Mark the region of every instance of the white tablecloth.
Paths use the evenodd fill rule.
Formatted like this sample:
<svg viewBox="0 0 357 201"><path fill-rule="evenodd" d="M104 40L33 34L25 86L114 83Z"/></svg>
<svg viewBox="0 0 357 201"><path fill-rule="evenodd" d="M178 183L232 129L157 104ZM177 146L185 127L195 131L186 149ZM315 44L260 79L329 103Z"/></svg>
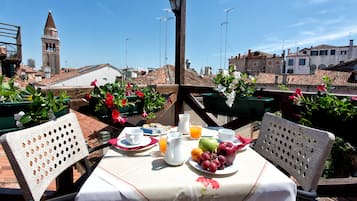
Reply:
<svg viewBox="0 0 357 201"><path fill-rule="evenodd" d="M101 200L106 201L117 200L246 200L272 200L276 201L283 200L295 200L296 194L296 187L295 183L253 150L249 148L237 154L238 170L235 174L224 176L216 176L200 172L194 169L187 163L174 167L166 165L156 146L149 150L133 155L128 155L113 149L107 152L94 171L82 187L76 198L77 201L97 201ZM184 141L188 158L192 148L197 147L198 141L185 138Z"/></svg>

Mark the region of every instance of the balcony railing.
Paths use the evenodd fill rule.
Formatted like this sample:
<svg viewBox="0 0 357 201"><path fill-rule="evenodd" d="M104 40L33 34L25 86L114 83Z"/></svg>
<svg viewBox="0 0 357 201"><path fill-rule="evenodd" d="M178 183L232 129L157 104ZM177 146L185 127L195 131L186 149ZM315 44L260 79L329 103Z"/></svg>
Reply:
<svg viewBox="0 0 357 201"><path fill-rule="evenodd" d="M176 85L173 84L169 85L157 85L157 89L160 93L168 95L171 101L166 104L163 110L157 113L157 118L151 121L168 124L175 125L175 116L179 114L175 109L175 104L178 104L179 112L187 112L187 110L192 110L203 123L209 126L220 126L229 127L235 129L239 128L253 121L254 120L241 118L227 119L232 121L223 122L223 123L217 120L217 115L211 114L207 112L202 103L201 94L214 92L213 88L209 87L186 85ZM357 189L357 177L351 177L348 178L320 179L318 190L318 196L328 196L332 197L339 196L357 196L355 189ZM64 87L62 88L42 88L43 91L50 90L56 95L61 91L67 91L67 93L71 98L71 108L77 110L87 104L82 99L86 93L89 93L92 89L91 87L73 88ZM292 91L266 90L257 90L256 95L275 98L271 109L272 112L279 111L289 103L288 98L292 93Z"/></svg>

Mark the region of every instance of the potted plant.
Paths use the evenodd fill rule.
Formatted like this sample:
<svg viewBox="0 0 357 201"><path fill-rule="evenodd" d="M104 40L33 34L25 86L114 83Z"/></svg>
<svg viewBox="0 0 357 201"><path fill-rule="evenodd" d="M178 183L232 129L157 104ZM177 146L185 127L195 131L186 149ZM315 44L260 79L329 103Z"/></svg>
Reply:
<svg viewBox="0 0 357 201"><path fill-rule="evenodd" d="M6 82L4 81L4 77L0 77L0 108L1 112L0 117L0 134L3 133L42 123L54 118L61 116L69 112L69 98L64 91L59 96L55 97L52 92L45 94L41 92L41 89L37 89L30 85L24 89L17 86L13 79Z"/></svg>
<svg viewBox="0 0 357 201"><path fill-rule="evenodd" d="M310 96L304 96L300 89L296 89L295 93L288 98L292 101L292 104L297 106L295 112L294 118L290 120L296 121L304 125L330 131L336 135L336 141L332 149L330 158L326 164L325 177L345 177L350 175L352 170L352 174L356 174L357 170L353 170L352 165L352 157L357 157L356 153L357 137L354 132L357 128L357 108L354 102L355 97L347 98L340 98L330 93L331 85L331 81L328 76L324 76L321 85L317 87L317 94ZM289 115L285 115L283 110L283 117Z"/></svg>
<svg viewBox="0 0 357 201"><path fill-rule="evenodd" d="M97 80L93 80L90 85L94 87L90 94L86 94L84 99L89 101L89 106L94 115L105 121L109 123L124 125L128 121L127 117L131 115L137 114L141 114L144 119L152 119L156 117L155 112L156 112L163 108L166 101L166 98L155 90L155 88L148 86L140 88L135 84L129 82L116 80L115 82L111 83L107 83L101 86L97 86Z"/></svg>
<svg viewBox="0 0 357 201"><path fill-rule="evenodd" d="M256 81L255 77L251 76L246 73L242 73L234 70L234 66L230 66L229 71L225 73L224 71L216 75L216 76L213 80L215 84L217 84L216 93L210 93L202 94L204 106L206 111L216 114L219 114L231 116L235 116L254 120L258 120L262 118L263 114L268 111L270 111L271 105L274 100L273 98L270 98L258 96L253 96L255 91L255 85L254 87Z"/></svg>

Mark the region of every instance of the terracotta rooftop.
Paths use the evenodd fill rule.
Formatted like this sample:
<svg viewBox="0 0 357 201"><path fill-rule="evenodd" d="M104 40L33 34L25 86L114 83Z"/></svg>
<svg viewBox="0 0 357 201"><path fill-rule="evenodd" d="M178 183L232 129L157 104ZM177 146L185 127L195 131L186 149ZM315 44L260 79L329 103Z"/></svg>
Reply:
<svg viewBox="0 0 357 201"><path fill-rule="evenodd" d="M139 77L133 80L136 84L142 85L155 84L153 85L162 84L173 84L175 81L175 67L172 65L169 65L162 67L150 72L147 74L141 77ZM202 76L198 74L198 73L191 69L186 69L184 73L185 73L185 78L184 83L199 86L215 86L212 80L214 76Z"/></svg>
<svg viewBox="0 0 357 201"><path fill-rule="evenodd" d="M315 74L311 75L310 74L306 75L296 75L290 74L287 76L287 80L288 84L304 85L308 84L309 85L320 85L322 81L322 77L326 75L327 76L332 80L332 85L341 86L345 85L347 86L352 84L347 82L351 74L350 72L340 72L334 71L320 70L316 70ZM283 75L279 75L266 73L258 73L260 74L256 76L257 82L259 84L270 84L275 82L276 76L278 76L281 80ZM280 79L278 83L282 83Z"/></svg>

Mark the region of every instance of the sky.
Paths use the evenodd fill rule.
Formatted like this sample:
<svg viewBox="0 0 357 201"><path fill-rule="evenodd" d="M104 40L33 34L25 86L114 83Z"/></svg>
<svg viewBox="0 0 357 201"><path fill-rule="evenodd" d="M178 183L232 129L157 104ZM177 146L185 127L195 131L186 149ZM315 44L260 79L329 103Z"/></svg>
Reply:
<svg viewBox="0 0 357 201"><path fill-rule="evenodd" d="M0 22L21 26L23 63L27 64L28 59L34 59L38 70L42 65L41 41L48 12L51 11L60 37L60 51L61 66L75 68L88 65L108 63L118 68L123 68L127 66L137 68L155 68L168 64L174 64L175 46L175 16L170 10L169 0L37 0L33 1L25 0L1 0ZM228 58L239 54L246 54L249 50L281 54L283 49L289 48L294 52L298 46L300 49L322 44L337 45L348 45L350 39L357 41L357 15L355 11L357 0L262 0L258 1L246 0L186 0L186 50L185 57L191 61L191 66L199 72L204 66L211 66L214 72L228 64Z"/></svg>

